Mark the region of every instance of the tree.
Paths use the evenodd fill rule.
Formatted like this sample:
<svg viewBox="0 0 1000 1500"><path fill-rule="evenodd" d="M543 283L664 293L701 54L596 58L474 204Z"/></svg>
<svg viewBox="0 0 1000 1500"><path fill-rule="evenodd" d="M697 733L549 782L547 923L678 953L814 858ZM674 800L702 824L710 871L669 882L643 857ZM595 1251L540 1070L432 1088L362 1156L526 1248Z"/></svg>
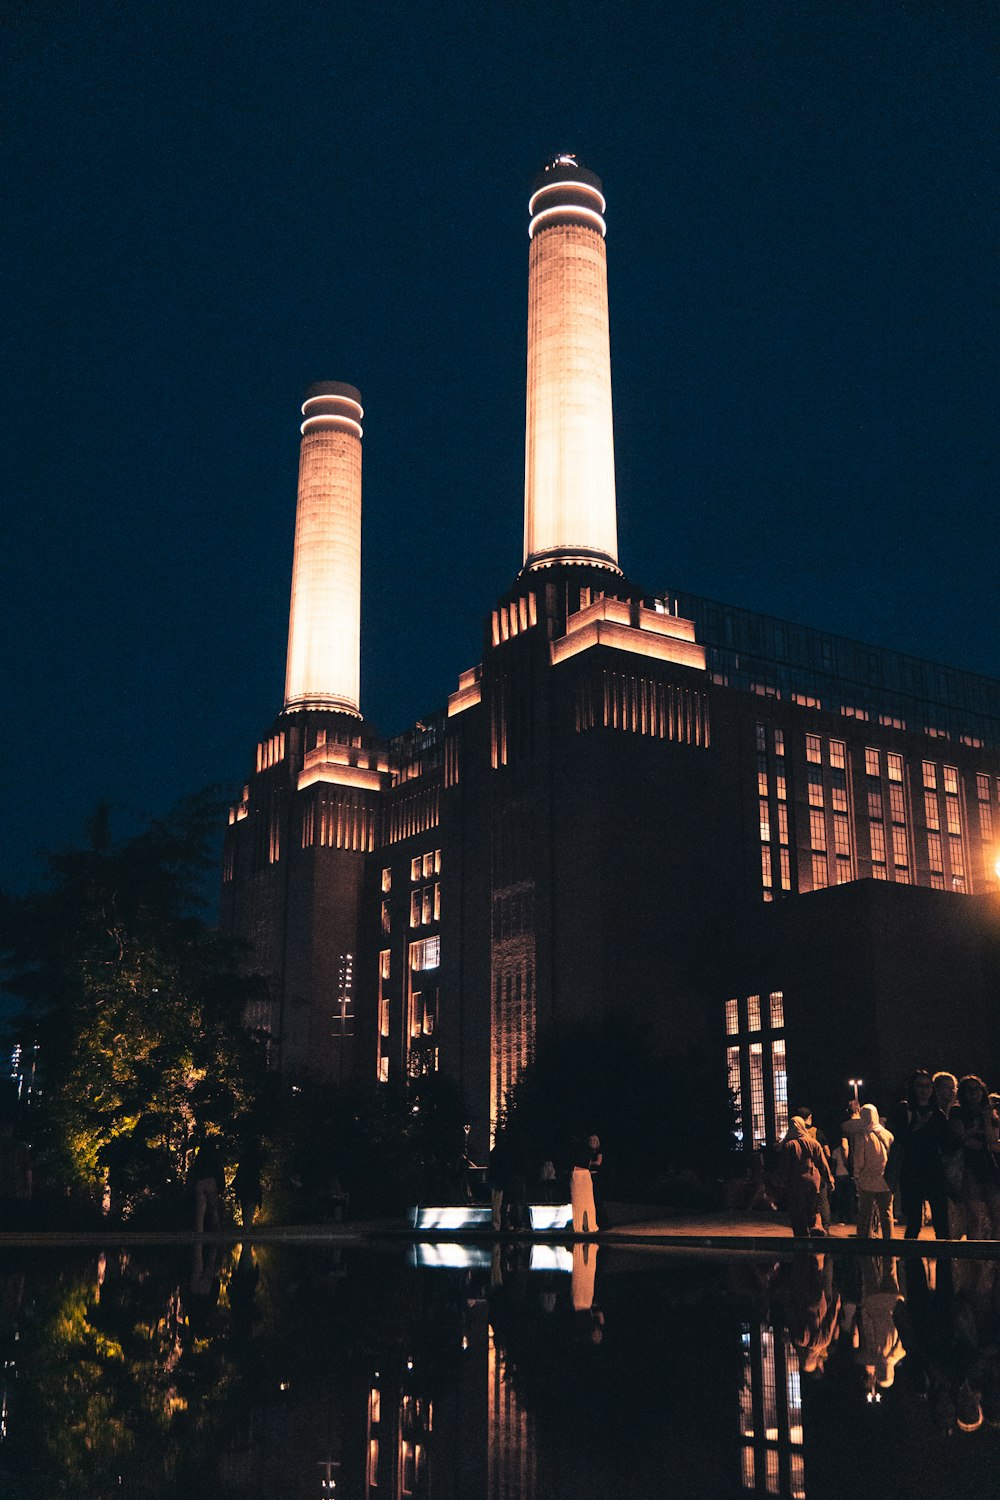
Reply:
<svg viewBox="0 0 1000 1500"><path fill-rule="evenodd" d="M234 954L203 918L202 882L215 863L214 846L221 817L221 803L207 791L182 801L173 811L122 842L113 839L108 809L100 808L88 827L87 846L50 855L47 888L22 898L0 897L0 939L5 987L25 1002L19 1026L41 1044L42 1086L31 1129L52 1173L69 1185L96 1195L110 1181L127 1213L145 1196L169 1194L183 1183L195 1127L226 1134L234 1131L262 1085L264 1070L260 1048L241 1023L255 982L238 976Z"/></svg>

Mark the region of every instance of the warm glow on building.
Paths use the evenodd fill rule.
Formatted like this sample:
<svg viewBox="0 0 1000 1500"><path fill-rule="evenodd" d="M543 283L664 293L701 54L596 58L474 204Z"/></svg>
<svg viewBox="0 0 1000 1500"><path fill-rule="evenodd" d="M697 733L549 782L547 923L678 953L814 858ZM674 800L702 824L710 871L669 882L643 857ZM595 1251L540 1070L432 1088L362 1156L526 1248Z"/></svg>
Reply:
<svg viewBox="0 0 1000 1500"><path fill-rule="evenodd" d="M303 416L284 709L325 708L359 714L361 534L361 405L359 392L352 386L329 382L311 386L302 407Z"/></svg>
<svg viewBox="0 0 1000 1500"><path fill-rule="evenodd" d="M605 205L598 179L569 158L560 158L544 170L529 203L530 229L525 485L525 568L540 567L559 561L582 561L617 568L617 536L607 279L603 212Z"/></svg>

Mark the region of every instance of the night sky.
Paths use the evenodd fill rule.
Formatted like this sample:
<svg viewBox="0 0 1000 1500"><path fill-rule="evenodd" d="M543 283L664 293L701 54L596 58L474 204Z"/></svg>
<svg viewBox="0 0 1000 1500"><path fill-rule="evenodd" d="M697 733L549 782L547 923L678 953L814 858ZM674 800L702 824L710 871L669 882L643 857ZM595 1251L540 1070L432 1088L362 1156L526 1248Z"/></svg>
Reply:
<svg viewBox="0 0 1000 1500"><path fill-rule="evenodd" d="M9 58L3 117L5 321L3 480L4 801L0 883L20 889L38 880L38 851L72 842L100 798L121 806L124 826L209 783L241 784L256 744L281 706L302 387L320 378L354 382L365 396L362 708L387 733L442 705L459 672L479 659L481 619L521 566L528 183L549 155L569 150L602 176L606 190L621 564L652 593L672 586L999 675L997 634L996 15L993 5L932 0L676 0L670 4L453 3L34 3L9 5L0 41Z"/></svg>

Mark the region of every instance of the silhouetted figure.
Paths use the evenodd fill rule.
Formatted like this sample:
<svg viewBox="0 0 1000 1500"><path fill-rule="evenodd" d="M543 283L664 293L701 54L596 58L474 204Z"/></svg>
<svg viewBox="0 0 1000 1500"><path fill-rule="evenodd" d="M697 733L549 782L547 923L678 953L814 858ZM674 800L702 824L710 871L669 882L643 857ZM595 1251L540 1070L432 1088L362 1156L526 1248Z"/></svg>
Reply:
<svg viewBox="0 0 1000 1500"><path fill-rule="evenodd" d="M804 1120L799 1116L793 1116L782 1146L784 1165L783 1195L793 1234L796 1238L823 1237L826 1233L820 1213L820 1184L832 1185L832 1177L825 1153L820 1145L807 1131Z"/></svg>
<svg viewBox="0 0 1000 1500"><path fill-rule="evenodd" d="M995 1238L1000 1232L1000 1130L983 1080L974 1075L967 1075L959 1082L956 1103L949 1112L947 1134L951 1144L962 1149L962 1176L958 1197L965 1210L967 1235L971 1239Z"/></svg>
<svg viewBox="0 0 1000 1500"><path fill-rule="evenodd" d="M803 1121L807 1135L819 1145L825 1156L829 1168L831 1160L831 1152L825 1134L814 1125L812 1111L808 1106L801 1106L795 1112ZM823 1229L828 1232L831 1224L831 1213L830 1194L833 1183L831 1170L829 1185L826 1179L821 1180L819 1192L819 1210Z"/></svg>
<svg viewBox="0 0 1000 1500"><path fill-rule="evenodd" d="M598 1135L592 1134L588 1137L587 1147L589 1155L588 1165L591 1175L597 1225L600 1229L608 1226L608 1216L602 1190L604 1179L604 1155Z"/></svg>
<svg viewBox="0 0 1000 1500"><path fill-rule="evenodd" d="M195 1157L189 1176L195 1194L195 1233L202 1234L207 1216L210 1230L218 1231L220 1227L219 1201L224 1188L224 1165L220 1147L216 1137L209 1137L200 1147Z"/></svg>
<svg viewBox="0 0 1000 1500"><path fill-rule="evenodd" d="M262 1204L262 1178L264 1162L264 1154L262 1145L258 1138L248 1137L243 1143L233 1183L234 1195L241 1208L241 1220L244 1230L252 1227L256 1211Z"/></svg>
<svg viewBox="0 0 1000 1500"><path fill-rule="evenodd" d="M890 1115L888 1125L894 1137L889 1159L888 1182L898 1190L898 1201L906 1221L906 1238L918 1238L921 1226L924 1202L929 1203L936 1238L948 1238L947 1194L945 1189L942 1154L948 1122L936 1104L932 1075L923 1069L914 1072L909 1081L906 1097Z"/></svg>

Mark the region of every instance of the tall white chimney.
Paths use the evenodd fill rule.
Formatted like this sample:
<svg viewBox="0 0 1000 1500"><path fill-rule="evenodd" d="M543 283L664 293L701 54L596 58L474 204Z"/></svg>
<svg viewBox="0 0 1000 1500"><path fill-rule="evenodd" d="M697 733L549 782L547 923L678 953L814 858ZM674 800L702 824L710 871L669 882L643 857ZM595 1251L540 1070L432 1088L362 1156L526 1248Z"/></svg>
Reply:
<svg viewBox="0 0 1000 1500"><path fill-rule="evenodd" d="M284 708L288 711L305 708L337 709L360 716L359 701L360 656L361 450L363 408L359 391L351 385L324 381L308 387L302 408L301 443Z"/></svg>
<svg viewBox="0 0 1000 1500"><path fill-rule="evenodd" d="M558 156L537 177L529 202L530 236L527 370L524 567L533 569L564 562L582 562L618 570L616 509L604 210L606 206L599 179L570 156Z"/></svg>

